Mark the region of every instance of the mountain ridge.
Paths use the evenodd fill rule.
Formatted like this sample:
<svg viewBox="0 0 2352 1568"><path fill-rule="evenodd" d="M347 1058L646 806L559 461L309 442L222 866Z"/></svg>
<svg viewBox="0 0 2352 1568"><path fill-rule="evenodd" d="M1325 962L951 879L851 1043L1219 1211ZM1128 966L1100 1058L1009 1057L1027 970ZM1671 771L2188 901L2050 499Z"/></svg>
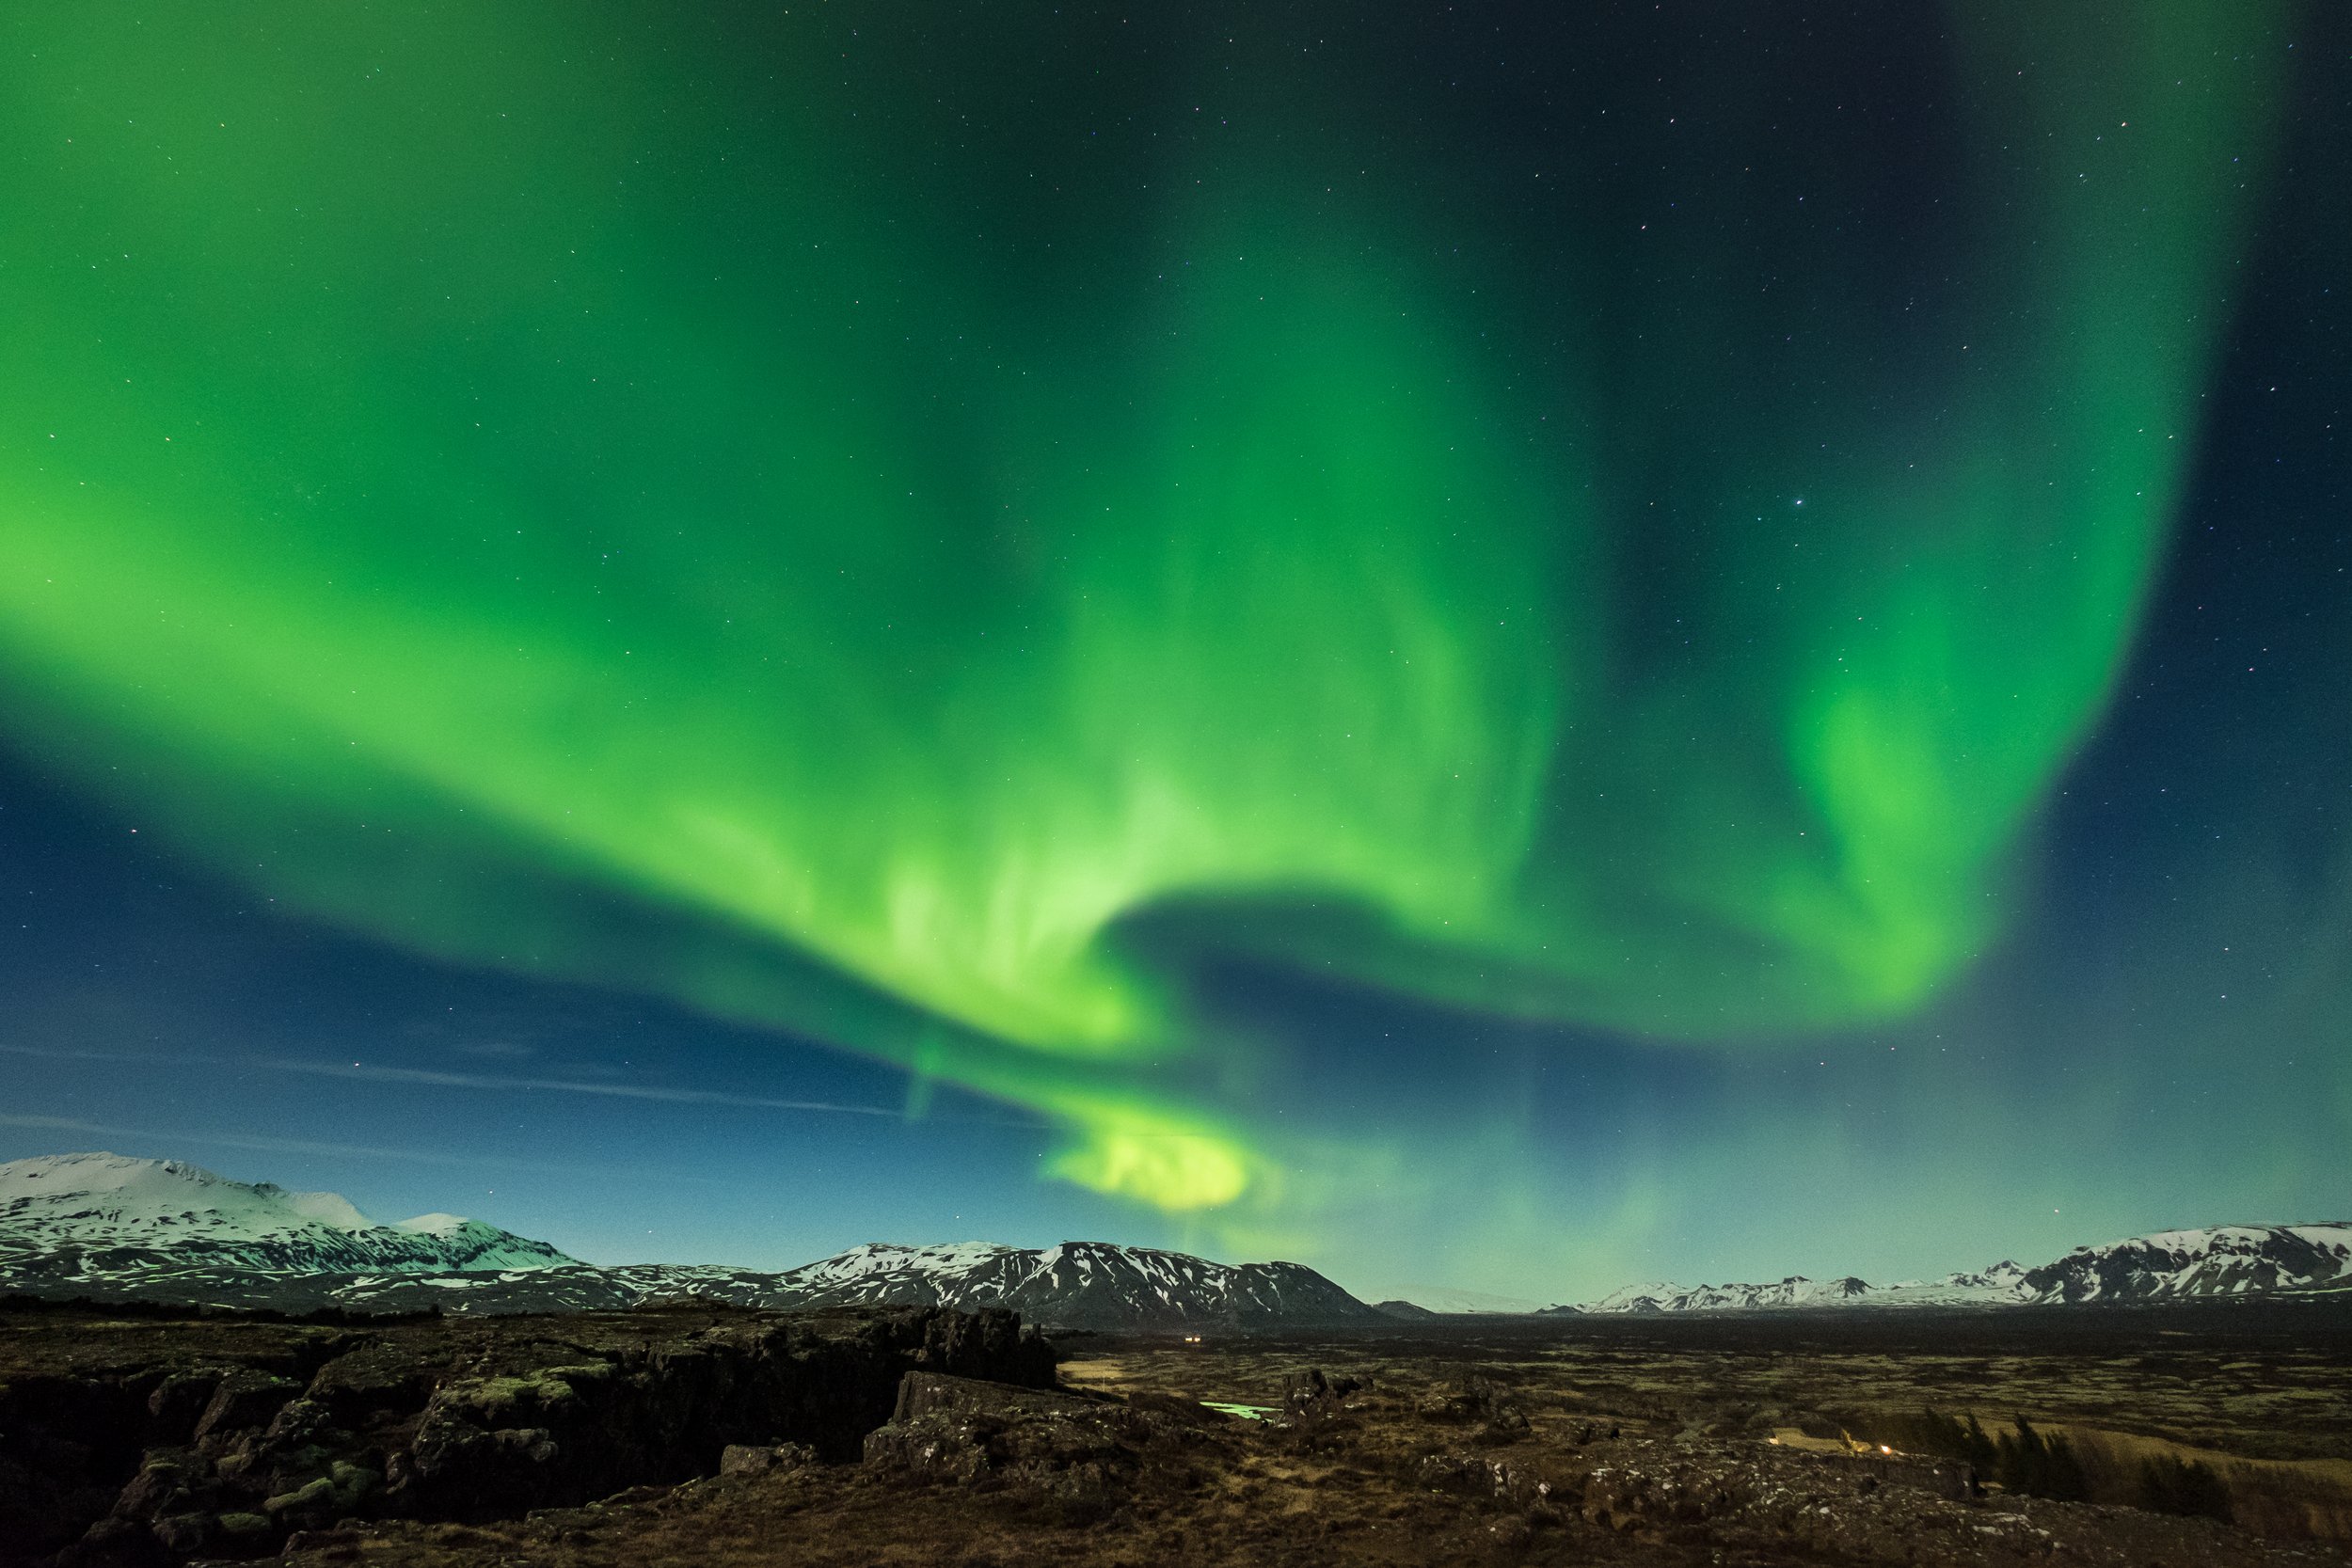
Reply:
<svg viewBox="0 0 2352 1568"><path fill-rule="evenodd" d="M782 1273L707 1265L639 1264L602 1268L481 1222L440 1213L378 1226L336 1194L294 1194L270 1183L242 1183L183 1162L134 1160L103 1153L42 1157L0 1164L0 1291L183 1299L221 1306L405 1311L516 1312L615 1309L689 1296L770 1309L894 1305L1013 1308L1030 1322L1064 1329L1263 1329L1380 1323L1383 1316L1311 1269L1286 1261L1226 1264L1162 1249L1072 1240L1040 1249L980 1242L915 1246L872 1242Z"/></svg>
<svg viewBox="0 0 2352 1568"><path fill-rule="evenodd" d="M2132 1303L2299 1292L2352 1288L2352 1221L2286 1225L2231 1225L2167 1230L2076 1247L2055 1260L2027 1269L2008 1259L1980 1271L1956 1273L1932 1280L1876 1286L1852 1275L1819 1282L1797 1275L1766 1284L1736 1283L1685 1287L1669 1283L1627 1287L1589 1303L1546 1308L1545 1315L1745 1312L1857 1307L2002 1307Z"/></svg>
<svg viewBox="0 0 2352 1568"><path fill-rule="evenodd" d="M234 1270L319 1274L362 1271L411 1274L487 1269L524 1271L579 1264L556 1248L489 1225L448 1214L429 1214L392 1224L372 1222L339 1194L293 1192L272 1183L239 1182L185 1162L139 1160L98 1152L31 1158L0 1164L0 1275L64 1280L131 1274L164 1276Z"/></svg>
<svg viewBox="0 0 2352 1568"><path fill-rule="evenodd" d="M1405 1300L1369 1306L1311 1269L1286 1261L1226 1264L1162 1249L1073 1240L1033 1249L983 1241L914 1245L874 1241L784 1272L705 1264L595 1265L484 1222L438 1212L379 1225L340 1196L237 1181L187 1163L85 1152L0 1163L0 1291L185 1301L225 1306L502 1313L612 1309L690 1297L771 1309L891 1305L1014 1308L1030 1321L1064 1329L1223 1331L1369 1326L1459 1315ZM2009 1259L1981 1270L1879 1287L1853 1275L1686 1287L1665 1282L1626 1287L1589 1303L1482 1317L1739 1313L1912 1307L1980 1307L2139 1303L2352 1290L2352 1222L2180 1227L2081 1247L2030 1269Z"/></svg>

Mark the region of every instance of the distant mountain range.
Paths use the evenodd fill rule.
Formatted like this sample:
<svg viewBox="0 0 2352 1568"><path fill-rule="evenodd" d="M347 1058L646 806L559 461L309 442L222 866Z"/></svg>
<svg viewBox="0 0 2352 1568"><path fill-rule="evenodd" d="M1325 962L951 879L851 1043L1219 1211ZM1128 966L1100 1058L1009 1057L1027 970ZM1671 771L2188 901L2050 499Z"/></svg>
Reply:
<svg viewBox="0 0 2352 1568"><path fill-rule="evenodd" d="M774 1305L779 1296L808 1307L875 1303L1011 1307L1029 1321L1059 1326L1105 1329L1188 1325L1239 1327L1337 1326L1382 1322L1380 1314L1311 1269L1289 1261L1227 1265L1175 1252L1099 1243L1067 1242L1051 1248L1026 1249L985 1243L914 1247L873 1243L775 1276L772 1288L697 1276L699 1293L731 1299L768 1296L752 1304Z"/></svg>
<svg viewBox="0 0 2352 1568"><path fill-rule="evenodd" d="M1583 1306L1547 1308L1545 1315L1726 1312L1822 1307L1987 1307L2140 1302L2352 1290L2352 1222L2285 1226L2230 1226L2167 1231L2074 1249L2057 1260L2029 1269L2007 1259L1980 1272L1878 1287L1851 1276L1820 1282L1796 1275L1771 1284L1727 1284L1688 1288L1667 1283L1628 1288Z"/></svg>
<svg viewBox="0 0 2352 1568"><path fill-rule="evenodd" d="M291 1192L269 1183L240 1183L185 1163L81 1153L0 1164L0 1275L16 1280L133 1277L157 1282L185 1274L321 1274L361 1271L415 1274L455 1271L533 1270L578 1263L555 1248L478 1222L436 1212L390 1225L374 1224L337 1194Z"/></svg>
<svg viewBox="0 0 2352 1568"><path fill-rule="evenodd" d="M373 1312L425 1309L500 1313L608 1309L690 1296L776 1310L883 1303L1009 1308L1055 1329L1235 1331L1389 1326L1446 1320L1461 1291L1427 1303L1388 1301L1370 1307L1312 1270L1291 1262L1226 1265L1174 1252L1081 1241L1036 1250L978 1242L921 1247L872 1243L780 1274L710 1265L591 1266L549 1245L475 1221L437 1213L388 1225L373 1223L341 1196L230 1180L189 1164L87 1153L0 1164L0 1293L146 1299L300 1310L330 1306ZM1753 1284L1632 1286L1585 1305L1484 1317L1722 1313L1855 1307L2040 1306L2352 1291L2352 1223L2175 1229L2083 1248L2033 1269L2006 1260L1981 1272L1878 1287L1853 1277Z"/></svg>
<svg viewBox="0 0 2352 1568"><path fill-rule="evenodd" d="M594 1310L689 1295L778 1310L873 1303L1013 1307L1030 1322L1063 1329L1265 1329L1380 1324L1384 1317L1312 1270L1289 1262L1226 1265L1173 1252L1081 1241L1036 1250L982 1243L916 1247L872 1243L780 1274L706 1265L590 1266L546 1243L440 1213L384 1226L370 1221L342 1197L235 1181L185 1163L78 1153L0 1164L0 1292L141 1298L298 1310L331 1306L375 1312L426 1309L501 1312Z"/></svg>

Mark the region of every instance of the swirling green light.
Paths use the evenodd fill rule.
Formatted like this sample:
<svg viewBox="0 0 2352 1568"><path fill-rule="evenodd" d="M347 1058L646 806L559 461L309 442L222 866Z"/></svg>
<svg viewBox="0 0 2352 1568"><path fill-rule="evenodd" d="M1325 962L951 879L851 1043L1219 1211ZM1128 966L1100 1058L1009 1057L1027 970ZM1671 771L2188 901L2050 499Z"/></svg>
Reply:
<svg viewBox="0 0 2352 1568"><path fill-rule="evenodd" d="M519 8L433 22L272 7L241 18L15 16L5 127L24 176L0 222L0 304L15 341L0 407L0 666L27 745L294 906L451 958L649 987L727 1015L784 1024L1053 1115L1073 1129L1058 1174L1178 1210L1229 1203L1273 1171L1185 1007L1189 958L1221 946L1481 1007L1719 1041L1899 1014L1963 968L1990 934L2010 847L2098 710L2161 546L2228 263L2267 77L2223 48L2275 23L2274 7L2131 8L2119 58L2010 5L1956 19L1967 104L1955 197L1991 223L1892 373L1867 318L1791 353L1804 401L1734 381L1675 390L1727 342L1734 368L1764 363L1704 234L1661 235L1655 260L1571 210L1480 273L1441 259L1450 209L1413 181L1351 182L1382 106L1261 46L1240 69L1206 46L1074 77L1046 22L919 36L886 16L775 24L746 60L711 40L634 50L631 12ZM1631 424L1683 444L1681 580L1644 598L1623 575L1657 521L1604 433ZM1654 363L1613 384L1607 344L1592 314L1666 317ZM1632 622L1688 620L1673 657L1634 668ZM1689 274L1688 295L1645 302L1625 279L1651 266ZM876 85L946 79L936 104Z"/></svg>

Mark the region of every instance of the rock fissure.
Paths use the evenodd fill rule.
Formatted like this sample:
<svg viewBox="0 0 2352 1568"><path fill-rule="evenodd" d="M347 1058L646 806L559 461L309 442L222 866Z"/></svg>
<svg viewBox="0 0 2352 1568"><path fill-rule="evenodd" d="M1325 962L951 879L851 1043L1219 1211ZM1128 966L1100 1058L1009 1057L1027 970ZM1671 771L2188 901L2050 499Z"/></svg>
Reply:
<svg viewBox="0 0 2352 1568"><path fill-rule="evenodd" d="M919 1370L1041 1388L1054 1381L1051 1347L1011 1312L909 1307L783 1314L711 1308L645 1310L599 1320L600 1334L553 1336L532 1319L469 1319L359 1330L252 1323L94 1323L51 1314L11 1325L0 1344L0 1567L151 1568L197 1557L267 1556L293 1532L371 1516L477 1523L718 1473L731 1446L844 1462L859 1458L867 1433L892 1419L905 1373Z"/></svg>

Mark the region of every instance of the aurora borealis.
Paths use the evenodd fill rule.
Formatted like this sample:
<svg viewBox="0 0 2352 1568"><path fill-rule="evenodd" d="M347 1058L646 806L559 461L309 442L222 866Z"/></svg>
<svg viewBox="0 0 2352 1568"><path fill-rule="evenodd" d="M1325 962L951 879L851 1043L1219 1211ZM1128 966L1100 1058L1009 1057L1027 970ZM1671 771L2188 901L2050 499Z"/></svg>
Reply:
<svg viewBox="0 0 2352 1568"><path fill-rule="evenodd" d="M271 909L203 1028L109 1039L88 1021L189 999L133 972L98 987L57 950L17 970L27 1096L97 1093L91 1050L213 1059L273 967L342 952L331 1013L392 1014L437 975L495 1013L644 1005L671 1019L655 1072L720 1083L747 1052L901 1082L914 1162L888 1212L923 1225L941 1180L1074 1185L1095 1224L1534 1295L1613 1267L1772 1167L1811 1173L1777 1215L1783 1250L1825 1199L1865 1255L1926 1202L2136 1215L2141 1106L2237 1087L2238 1103L2166 1132L2169 1203L2346 1205L2345 837L2344 492L2342 303L2312 281L2343 248L2344 112L2313 82L2344 65L2345 29L2279 0L1954 4L1834 23L1786 7L1486 8L1368 21L1361 7L547 6L38 9L0 23L10 194L0 213L0 689L47 872L127 832L205 892L118 929L169 949L206 906ZM2239 636L2301 650L2257 697L2163 673ZM593 1142L560 1095L515 1133L524 1144ZM2232 580L2191 531L2224 529L2265 560ZM1971 1236L2024 1251L2045 1234L1989 1213ZM787 1181L799 1132L740 1134ZM2283 363L2292 415L2238 411ZM2207 584L2239 627L2189 626ZM437 1115L387 1090L371 1125ZM1861 1088L1796 1087L1836 1060Z"/></svg>

